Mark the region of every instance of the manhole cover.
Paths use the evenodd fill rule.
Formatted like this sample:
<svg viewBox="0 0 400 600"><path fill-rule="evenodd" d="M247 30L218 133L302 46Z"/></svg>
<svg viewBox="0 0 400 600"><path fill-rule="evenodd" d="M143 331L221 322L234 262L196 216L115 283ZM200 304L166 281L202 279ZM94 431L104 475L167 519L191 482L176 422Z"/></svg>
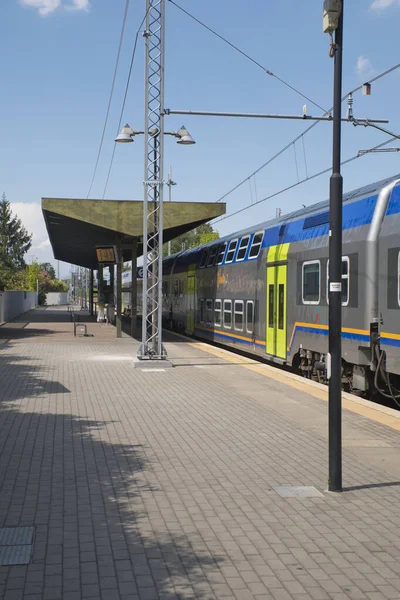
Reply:
<svg viewBox="0 0 400 600"><path fill-rule="evenodd" d="M13 565L20 565L29 563L33 547L34 531L34 527L17 527L15 528L0 528L0 566Z"/></svg>
<svg viewBox="0 0 400 600"><path fill-rule="evenodd" d="M34 527L16 527L14 528L0 528L0 546L23 545L27 545L32 544L33 540L34 531Z"/></svg>
<svg viewBox="0 0 400 600"><path fill-rule="evenodd" d="M15 565L23 565L29 563L32 550L32 545L18 545L16 546L4 546L0 547L0 566Z"/></svg>
<svg viewBox="0 0 400 600"><path fill-rule="evenodd" d="M273 486L273 489L282 497L298 497L302 498L315 497L323 497L323 494L316 489L315 487L311 486L288 486Z"/></svg>

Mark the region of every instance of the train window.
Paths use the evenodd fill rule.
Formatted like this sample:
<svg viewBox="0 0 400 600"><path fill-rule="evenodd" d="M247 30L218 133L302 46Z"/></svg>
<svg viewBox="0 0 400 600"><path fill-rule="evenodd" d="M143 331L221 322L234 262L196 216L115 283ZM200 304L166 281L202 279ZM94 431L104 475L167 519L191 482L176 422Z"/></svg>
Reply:
<svg viewBox="0 0 400 600"><path fill-rule="evenodd" d="M200 301L200 323L204 323L204 301L202 298Z"/></svg>
<svg viewBox="0 0 400 600"><path fill-rule="evenodd" d="M232 323L232 301L230 300L224 300L223 307L223 311L224 327L228 329L231 329Z"/></svg>
<svg viewBox="0 0 400 600"><path fill-rule="evenodd" d="M349 303L349 289L350 289L349 285L350 271L350 261L349 257L345 256L346 257L342 257L342 275L341 279L342 287L342 306L347 306ZM327 264L327 302L329 305L329 258Z"/></svg>
<svg viewBox="0 0 400 600"><path fill-rule="evenodd" d="M183 296L184 290L184 284L183 280L179 280L178 285L178 292L180 297Z"/></svg>
<svg viewBox="0 0 400 600"><path fill-rule="evenodd" d="M284 328L284 284L279 284L278 289L278 329L283 330Z"/></svg>
<svg viewBox="0 0 400 600"><path fill-rule="evenodd" d="M320 260L308 261L303 263L302 274L302 298L303 304L310 304L317 305L320 301L320 290L321 286L320 275Z"/></svg>
<svg viewBox="0 0 400 600"><path fill-rule="evenodd" d="M218 246L219 245L214 245L211 249L209 255L207 263L207 267L210 267L214 266L215 259L217 254Z"/></svg>
<svg viewBox="0 0 400 600"><path fill-rule="evenodd" d="M213 302L211 299L207 299L206 302L206 324L210 326L212 325L213 319Z"/></svg>
<svg viewBox="0 0 400 600"><path fill-rule="evenodd" d="M234 305L234 329L238 331L243 331L244 313L244 302L240 300L235 300Z"/></svg>
<svg viewBox="0 0 400 600"><path fill-rule="evenodd" d="M264 235L264 232L258 232L254 234L248 258L257 258L259 254L263 239Z"/></svg>
<svg viewBox="0 0 400 600"><path fill-rule="evenodd" d="M243 261L245 258L250 236L246 236L241 239L236 259L236 261Z"/></svg>
<svg viewBox="0 0 400 600"><path fill-rule="evenodd" d="M203 252L200 263L200 268L204 268L206 264L208 253L208 249L204 249Z"/></svg>
<svg viewBox="0 0 400 600"><path fill-rule="evenodd" d="M167 296L168 294L168 281L166 280L165 279L162 283L162 292L163 296Z"/></svg>
<svg viewBox="0 0 400 600"><path fill-rule="evenodd" d="M254 310L254 302L252 301L247 301L246 306L246 331L249 333L253 333Z"/></svg>
<svg viewBox="0 0 400 600"><path fill-rule="evenodd" d="M222 301L218 299L217 298L214 302L214 320L215 326L220 327L221 327L222 322L221 315L222 311L221 309Z"/></svg>
<svg viewBox="0 0 400 600"><path fill-rule="evenodd" d="M219 246L219 248L216 263L218 265L222 264L223 260L224 260L225 252L227 244L226 241Z"/></svg>
<svg viewBox="0 0 400 600"><path fill-rule="evenodd" d="M271 284L268 287L268 327L273 329L274 325L274 286L275 285Z"/></svg>
<svg viewBox="0 0 400 600"><path fill-rule="evenodd" d="M231 240L229 245L226 257L225 263L232 263L235 253L238 241L236 238L235 240Z"/></svg>

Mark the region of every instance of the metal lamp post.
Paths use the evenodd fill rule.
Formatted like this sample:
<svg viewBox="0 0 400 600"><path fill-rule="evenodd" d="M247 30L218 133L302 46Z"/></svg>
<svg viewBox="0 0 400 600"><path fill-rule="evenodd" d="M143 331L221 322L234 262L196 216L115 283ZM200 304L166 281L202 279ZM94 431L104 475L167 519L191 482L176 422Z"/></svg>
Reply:
<svg viewBox="0 0 400 600"><path fill-rule="evenodd" d="M329 385L329 467L328 490L338 492L342 491L342 395L341 386L342 368L341 345L342 321L342 210L343 196L343 179L341 173L341 107L342 83L343 8L344 0L335 0L331 1L327 0L324 5L324 31L332 36L335 30L335 40L331 42L330 56L334 57L334 90L332 174L330 180L330 201L329 266L329 358L330 367L328 371Z"/></svg>
<svg viewBox="0 0 400 600"><path fill-rule="evenodd" d="M162 259L163 207L162 191L163 182L159 166L162 146L161 141L164 135L169 135L177 138L177 143L181 145L192 145L196 143L184 125L176 132L162 132L156 125L145 131L133 130L127 123L122 129L115 141L119 143L131 143L137 135L145 135L146 158L145 163L146 168L144 185L145 189L143 224L143 291L142 314L142 342L138 352L138 359L144 359L161 360L166 358L166 353L162 343Z"/></svg>

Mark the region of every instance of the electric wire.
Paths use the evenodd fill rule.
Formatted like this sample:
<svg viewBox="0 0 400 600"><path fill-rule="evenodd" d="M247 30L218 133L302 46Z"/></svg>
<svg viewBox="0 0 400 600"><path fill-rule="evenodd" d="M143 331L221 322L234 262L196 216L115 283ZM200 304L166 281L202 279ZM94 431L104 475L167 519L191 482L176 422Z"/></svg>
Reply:
<svg viewBox="0 0 400 600"><path fill-rule="evenodd" d="M280 156L301 138L306 135L315 127L321 123L321 121L315 121L302 133L294 138L292 141L287 144L248 176L241 181L220 197L215 202L217 203L223 200L240 187L246 182L248 178L258 173ZM374 77L368 83L373 83L400 68L400 62ZM363 85L359 85L342 97L342 102L346 100L350 94L354 94L362 89ZM324 114L329 115L333 109L331 106L331 109Z"/></svg>
<svg viewBox="0 0 400 600"><path fill-rule="evenodd" d="M303 98L324 112L326 112L325 109L305 95L296 88L275 74L249 55L234 44L218 33L199 19L178 4L173 0L168 1L180 10L200 25L231 47L265 72L265 73L274 78Z"/></svg>
<svg viewBox="0 0 400 600"><path fill-rule="evenodd" d="M254 187L255 195L256 203L258 200L257 186L256 181L256 176L253 177L253 181Z"/></svg>
<svg viewBox="0 0 400 600"><path fill-rule="evenodd" d="M308 177L308 173L307 160L305 148L304 135L302 137L302 141L303 151L304 159L305 169L306 177Z"/></svg>
<svg viewBox="0 0 400 600"><path fill-rule="evenodd" d="M303 179L280 190L271 194L256 202L252 206L248 205L234 212L219 218L213 222L215 224L225 220L243 212L256 205L264 202L307 182L325 174L331 171L332 167L331 166ZM341 162L341 166L343 166L366 155L359 155L357 154L352 157ZM393 137L388 140L378 145L370 150L375 150L380 148L394 141L397 138Z"/></svg>
<svg viewBox="0 0 400 600"><path fill-rule="evenodd" d="M137 30L131 58L131 60L125 89L123 101L120 113L119 122L117 132L117 136L120 131L123 115L125 108L128 93L131 77L137 46L139 34L145 20L147 16L147 10ZM116 143L115 141L109 167L105 184L103 192L102 199L106 198L105 197L110 177L114 159L116 148Z"/></svg>
<svg viewBox="0 0 400 600"><path fill-rule="evenodd" d="M251 182L251 178L250 177L248 181L249 185L250 199L251 207L253 204L253 194Z"/></svg>
<svg viewBox="0 0 400 600"><path fill-rule="evenodd" d="M296 144L293 144L294 153L295 165L296 169L297 179L299 182L299 173L297 157L296 148Z"/></svg>
<svg viewBox="0 0 400 600"><path fill-rule="evenodd" d="M118 68L122 44L124 36L125 28L129 6L130 0L126 0L124 13L118 49L112 82L109 98L103 129L99 147L96 161L92 178L87 196L87 200L89 198L96 175L102 148L109 115L115 84Z"/></svg>
<svg viewBox="0 0 400 600"><path fill-rule="evenodd" d="M375 351L378 361L375 373L374 379L374 383L375 387L380 394L389 399L392 399L400 409L400 393L391 383L389 374L384 371L383 364L383 360L385 357L385 352L379 350L376 345ZM388 394L383 390L379 387L378 378L380 372L383 381L387 387L390 393Z"/></svg>

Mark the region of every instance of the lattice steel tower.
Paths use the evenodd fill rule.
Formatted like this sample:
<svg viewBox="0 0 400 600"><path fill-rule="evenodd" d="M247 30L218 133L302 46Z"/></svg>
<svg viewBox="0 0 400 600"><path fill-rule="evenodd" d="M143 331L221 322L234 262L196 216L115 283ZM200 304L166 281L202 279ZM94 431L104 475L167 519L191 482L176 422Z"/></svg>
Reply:
<svg viewBox="0 0 400 600"><path fill-rule="evenodd" d="M162 258L163 236L163 154L164 132L163 116L164 102L164 20L165 0L146 0L145 55L145 152L144 193L143 272L143 296L142 341L138 354L141 359L161 359L167 357L162 344Z"/></svg>

